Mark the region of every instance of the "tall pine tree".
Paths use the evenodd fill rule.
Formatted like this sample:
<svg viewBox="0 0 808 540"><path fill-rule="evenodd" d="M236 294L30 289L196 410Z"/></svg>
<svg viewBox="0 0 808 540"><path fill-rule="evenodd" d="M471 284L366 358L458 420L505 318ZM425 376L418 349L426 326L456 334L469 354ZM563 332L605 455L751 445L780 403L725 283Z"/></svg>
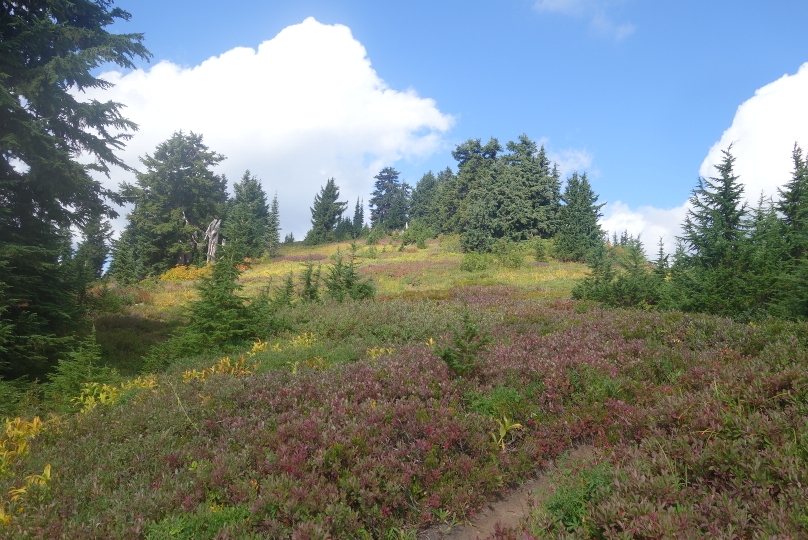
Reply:
<svg viewBox="0 0 808 540"><path fill-rule="evenodd" d="M564 192L561 198L564 204L559 211L560 217L559 228L555 238L555 253L558 258L568 261L585 261L592 250L604 243L604 234L597 221L602 215L600 211L604 204L597 204L598 197L593 191L585 173L579 176L576 171L567 181Z"/></svg>
<svg viewBox="0 0 808 540"><path fill-rule="evenodd" d="M411 188L405 183L400 182L399 177L400 173L391 167L385 167L374 177L376 180L374 190L369 201L371 223L373 227L379 227L385 230L403 229L408 221L409 215L409 200Z"/></svg>
<svg viewBox="0 0 808 540"><path fill-rule="evenodd" d="M705 312L734 316L748 309L749 293L749 283L746 278L749 263L747 245L748 211L743 199L743 186L734 172L734 158L730 148L724 151L722 162L715 167L720 176L699 179L690 199L691 208L687 212L680 239L686 251L684 255L676 258L675 264L687 271L678 273L680 280L674 281L673 286L683 289L678 296L684 299L684 304L678 307L683 310Z"/></svg>
<svg viewBox="0 0 808 540"><path fill-rule="evenodd" d="M111 84L97 76L99 66L113 64L126 69L134 67L134 58L148 59L150 54L142 44L143 34L112 34L106 30L118 20L128 20L131 15L107 1L73 0L36 1L4 2L0 10L0 85L0 142L0 308L0 376L40 375L65 348L77 314L75 282L62 255L62 231L73 225L80 228L99 215L115 215L104 200L118 199L89 174L93 171L109 174L111 165L129 169L116 155L137 127L121 115L122 104L80 99L83 89L108 88Z"/></svg>
<svg viewBox="0 0 808 540"><path fill-rule="evenodd" d="M525 135L520 135L518 142L511 141L506 145L510 153L503 156L489 170L490 174L474 188L467 199L471 202L469 218L461 240L465 249L487 251L500 239L515 241L525 240L532 237L550 237L558 227L558 217L560 202L558 175L555 169L551 170L543 148L539 151L536 144Z"/></svg>
<svg viewBox="0 0 808 540"><path fill-rule="evenodd" d="M266 252L270 257L274 257L279 254L280 244L280 222L278 198L276 193L273 198L267 220L265 243L266 247Z"/></svg>
<svg viewBox="0 0 808 540"><path fill-rule="evenodd" d="M808 155L804 158L800 147L796 143L792 153L794 167L791 178L779 192L780 196L777 207L782 216L782 234L785 239L786 251L784 258L784 271L777 282L781 293L778 304L781 313L787 316L804 318L808 317Z"/></svg>
<svg viewBox="0 0 808 540"><path fill-rule="evenodd" d="M352 221L352 236L354 239L358 238L362 235L364 228L364 207L363 202L358 197L357 200L354 211L354 215Z"/></svg>
<svg viewBox="0 0 808 540"><path fill-rule="evenodd" d="M314 245L333 241L335 228L340 221L343 213L347 205L347 201L339 201L339 188L335 183L335 179L331 177L315 197L311 208L310 206L312 227L304 239L304 243L308 245Z"/></svg>
<svg viewBox="0 0 808 540"><path fill-rule="evenodd" d="M256 258L261 257L265 251L270 212L267 204L266 195L258 179L247 170L240 181L234 184L234 197L228 202L227 215L221 229L222 234L228 242L235 242L242 246L245 257Z"/></svg>
<svg viewBox="0 0 808 540"><path fill-rule="evenodd" d="M130 238L134 243L139 265L148 274L158 274L178 264L202 263L206 249L204 232L212 219L224 217L226 199L226 178L213 173L212 168L225 159L221 154L211 151L203 143L203 137L192 132L187 135L180 131L174 133L171 138L157 146L154 153L140 159L147 171L137 174L136 184L122 184L122 193L128 201L134 203L134 208L128 216L127 228L132 228Z"/></svg>

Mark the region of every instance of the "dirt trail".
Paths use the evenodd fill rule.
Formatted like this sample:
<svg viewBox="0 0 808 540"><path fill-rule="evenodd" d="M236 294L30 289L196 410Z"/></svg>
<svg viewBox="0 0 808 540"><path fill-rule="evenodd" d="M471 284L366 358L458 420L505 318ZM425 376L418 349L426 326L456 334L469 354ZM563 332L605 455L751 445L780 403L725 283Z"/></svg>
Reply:
<svg viewBox="0 0 808 540"><path fill-rule="evenodd" d="M449 528L445 525L434 527L418 534L418 540L471 540L484 539L491 535L495 532L495 526L498 522L502 528L518 526L521 520L528 515L531 507L540 504L547 496L550 491L548 487L551 483L550 475L555 468L554 464L546 468L535 478L513 489L497 501L491 503L479 511L469 523ZM593 446L581 446L572 450L568 455L571 460L585 459L591 456L593 451Z"/></svg>

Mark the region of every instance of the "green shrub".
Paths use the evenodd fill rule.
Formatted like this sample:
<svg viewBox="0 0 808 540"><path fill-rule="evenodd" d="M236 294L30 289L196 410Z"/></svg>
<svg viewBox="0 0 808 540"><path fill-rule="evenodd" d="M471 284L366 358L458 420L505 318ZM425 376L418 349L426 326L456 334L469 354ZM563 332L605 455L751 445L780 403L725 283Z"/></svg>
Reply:
<svg viewBox="0 0 808 540"><path fill-rule="evenodd" d="M513 418L522 406L525 397L517 390L504 385L500 385L485 393L471 392L467 397L468 406L471 411L481 414L499 419L504 415Z"/></svg>
<svg viewBox="0 0 808 540"><path fill-rule="evenodd" d="M472 373L477 369L479 361L479 354L485 351L491 343L491 338L485 333L481 333L473 321L469 312L465 309L461 317L461 328L455 331L453 337L447 345L435 347L435 352L446 364L452 374L460 376L464 376Z"/></svg>
<svg viewBox="0 0 808 540"><path fill-rule="evenodd" d="M378 259L378 252L375 246L369 246L360 253L359 257L371 259Z"/></svg>
<svg viewBox="0 0 808 540"><path fill-rule="evenodd" d="M415 244L418 249L426 249L426 240L435 236L432 229L420 221L416 220L411 223L411 224L401 235L402 246L413 244Z"/></svg>
<svg viewBox="0 0 808 540"><path fill-rule="evenodd" d="M600 403L609 398L619 398L622 390L622 382L607 375L586 364L582 364L570 369L568 373L569 379L577 399L585 403Z"/></svg>
<svg viewBox="0 0 808 540"><path fill-rule="evenodd" d="M460 269L467 272L478 272L487 270L490 266L492 262L492 259L490 255L476 252L469 252L464 255L463 261L461 262Z"/></svg>
<svg viewBox="0 0 808 540"><path fill-rule="evenodd" d="M536 262L547 262L549 258L549 252L550 250L547 244L550 242L537 237L532 240L531 244L531 248L533 256Z"/></svg>
<svg viewBox="0 0 808 540"><path fill-rule="evenodd" d="M327 295L331 298L341 302L348 298L355 300L371 299L375 294L375 287L369 280L361 278L357 270L356 244L352 244L351 252L346 263L343 254L338 250L333 264L327 268L327 275L323 278L327 289Z"/></svg>
<svg viewBox="0 0 808 540"><path fill-rule="evenodd" d="M382 228L377 226L372 228L366 237L366 245L371 246L377 245L379 241L385 236L385 232Z"/></svg>
<svg viewBox="0 0 808 540"><path fill-rule="evenodd" d="M518 243L503 240L499 240L492 249L495 259L502 267L510 269L517 269L523 266L524 262L525 251L523 245Z"/></svg>
<svg viewBox="0 0 808 540"><path fill-rule="evenodd" d="M116 370L101 364L101 349L96 340L96 331L94 327L91 334L82 342L77 350L68 353L68 358L59 360L49 377L49 381L45 386L45 396L60 410L70 410L70 400L80 394L83 384L93 382L110 384L116 382L120 378Z"/></svg>
<svg viewBox="0 0 808 540"><path fill-rule="evenodd" d="M124 307L133 305L135 301L134 295L127 291L118 287L110 287L105 283L100 286L89 291L86 297L86 303L89 311L99 313L119 313Z"/></svg>
<svg viewBox="0 0 808 540"><path fill-rule="evenodd" d="M238 524L250 524L250 513L248 508L239 506L235 507L219 507L212 505L205 511L190 514L170 515L158 523L151 524L147 529L145 536L147 540L162 540L166 539L189 540L202 540L218 538L220 531L230 533L226 537L235 537L234 533L240 538L258 538L251 534L246 537L242 535L245 531L239 530Z"/></svg>
<svg viewBox="0 0 808 540"><path fill-rule="evenodd" d="M0 421L6 418L10 418L18 415L18 407L23 397L23 393L16 385L9 381L0 380Z"/></svg>
<svg viewBox="0 0 808 540"><path fill-rule="evenodd" d="M642 243L637 239L632 239L630 244L616 248L601 246L591 252L589 258L590 275L577 284L572 291L573 298L598 301L611 306L648 308L657 305L660 301L664 284L663 277L654 271L645 257Z"/></svg>
<svg viewBox="0 0 808 540"><path fill-rule="evenodd" d="M543 506L553 522L571 532L584 525L588 506L604 498L613 490L614 471L608 463L601 463L590 467L575 471L568 469L562 471L556 478L558 485L557 489L545 502Z"/></svg>
<svg viewBox="0 0 808 540"><path fill-rule="evenodd" d="M180 323L178 320L166 321L133 315L117 314L106 314L95 319L94 324L97 330L96 338L101 350L101 357L104 364L116 369L123 375L134 375L141 372L144 357L153 346L169 339Z"/></svg>

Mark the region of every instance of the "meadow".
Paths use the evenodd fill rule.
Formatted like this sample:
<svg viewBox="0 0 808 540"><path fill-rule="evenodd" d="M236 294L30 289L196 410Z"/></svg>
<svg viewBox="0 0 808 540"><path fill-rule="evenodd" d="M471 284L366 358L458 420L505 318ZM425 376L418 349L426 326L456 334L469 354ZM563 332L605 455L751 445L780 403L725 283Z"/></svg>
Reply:
<svg viewBox="0 0 808 540"><path fill-rule="evenodd" d="M124 375L115 383L88 385L72 401L72 412L58 414L32 397L0 433L0 538L176 538L415 539L426 527L467 521L486 504L561 458L548 497L527 516L519 529L499 529L491 538L800 538L808 536L808 326L774 319L748 325L707 315L603 308L596 303L571 301L570 289L588 271L584 265L533 260L527 249L514 260L463 256L456 237L434 239L423 250L388 240L358 249L361 273L377 285L376 299L363 301L298 303L278 308L279 331L245 347L181 359L159 374L141 374L140 355L183 323L183 306L195 297L195 275L181 270L129 289L96 289L96 327L105 362ZM350 244L313 247L284 246L278 258L251 263L241 277L245 296L279 286L307 260L327 267L336 251L349 252ZM567 451L584 444L595 448L584 460L563 461Z"/></svg>

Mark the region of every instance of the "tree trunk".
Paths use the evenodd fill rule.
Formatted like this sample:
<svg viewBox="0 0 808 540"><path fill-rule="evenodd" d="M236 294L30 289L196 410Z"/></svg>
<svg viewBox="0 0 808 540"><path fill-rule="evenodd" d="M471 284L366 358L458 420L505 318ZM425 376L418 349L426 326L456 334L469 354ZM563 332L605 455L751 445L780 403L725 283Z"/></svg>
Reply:
<svg viewBox="0 0 808 540"><path fill-rule="evenodd" d="M207 251L207 263L210 264L215 261L216 252L218 243L220 224L221 226L221 219L214 219L209 225L205 233L205 238L208 242Z"/></svg>

